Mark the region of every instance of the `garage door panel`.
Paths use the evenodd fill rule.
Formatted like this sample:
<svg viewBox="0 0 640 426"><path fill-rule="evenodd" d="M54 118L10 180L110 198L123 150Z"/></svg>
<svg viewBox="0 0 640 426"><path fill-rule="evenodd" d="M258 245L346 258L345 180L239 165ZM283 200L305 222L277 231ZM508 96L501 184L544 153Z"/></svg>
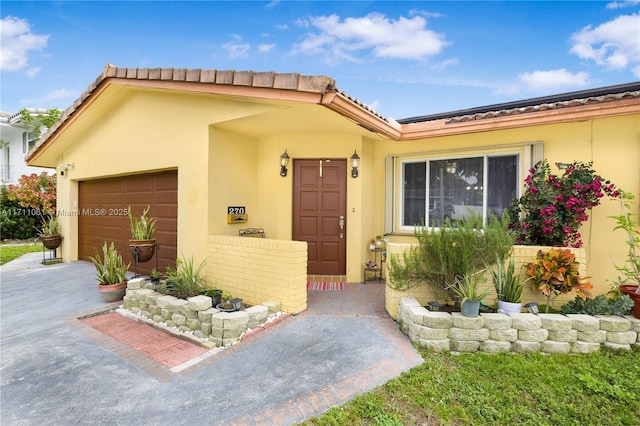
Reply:
<svg viewBox="0 0 640 426"><path fill-rule="evenodd" d="M104 242L113 242L125 261L132 262L131 270L133 271L133 258L128 244L130 236L129 219L126 213L130 206L135 216L139 216L149 204L150 208L149 216L157 218L157 229L155 235L159 248L157 255L159 268L162 272L168 265L174 265L177 254L177 171L137 175L80 182L79 189L79 201L81 214L79 218L79 258L85 260L89 260L89 256L93 256L96 248L100 250ZM139 265L139 272L147 274L157 264L154 258L147 262Z"/></svg>

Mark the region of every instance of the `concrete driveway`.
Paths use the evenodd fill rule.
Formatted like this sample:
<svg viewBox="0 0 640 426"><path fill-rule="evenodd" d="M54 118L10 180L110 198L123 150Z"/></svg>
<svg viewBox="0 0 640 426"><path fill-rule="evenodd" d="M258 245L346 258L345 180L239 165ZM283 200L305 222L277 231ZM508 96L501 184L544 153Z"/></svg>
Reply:
<svg viewBox="0 0 640 426"><path fill-rule="evenodd" d="M92 265L85 262L40 266L41 254L35 252L0 267L0 421L1 425L141 425L244 424L289 425L313 417L379 385L423 361L384 310L384 284L346 284L344 291L309 291L309 309L274 326L179 373L168 370L132 349L124 349L107 337L96 338L96 332L76 318L108 307L98 294Z"/></svg>

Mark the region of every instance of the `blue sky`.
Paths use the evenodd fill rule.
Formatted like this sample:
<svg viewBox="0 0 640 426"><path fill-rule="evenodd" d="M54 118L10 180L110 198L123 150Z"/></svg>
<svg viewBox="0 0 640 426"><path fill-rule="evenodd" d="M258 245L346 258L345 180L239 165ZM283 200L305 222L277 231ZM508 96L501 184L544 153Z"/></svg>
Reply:
<svg viewBox="0 0 640 426"><path fill-rule="evenodd" d="M0 110L14 113L24 107L69 107L101 72L107 62L120 67L159 67L225 69L288 72L329 76L336 79L337 87L386 116L397 119L640 80L640 1L537 1L405 2L329 1L317 2L295 1L237 2L225 1L150 1L146 2L106 1L1 1Z"/></svg>

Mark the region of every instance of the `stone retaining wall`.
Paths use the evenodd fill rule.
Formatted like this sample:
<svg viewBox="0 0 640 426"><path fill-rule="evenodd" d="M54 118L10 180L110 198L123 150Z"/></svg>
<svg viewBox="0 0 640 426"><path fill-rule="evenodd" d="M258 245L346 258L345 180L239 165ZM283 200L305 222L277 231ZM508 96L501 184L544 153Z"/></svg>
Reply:
<svg viewBox="0 0 640 426"><path fill-rule="evenodd" d="M254 329L272 320L280 315L280 303L273 301L269 301L235 312L223 312L212 307L212 297L201 295L190 298L186 300L163 294L146 287L146 282L142 277L128 281L126 293L123 299L123 308L129 311L184 333L188 333L199 339L202 344L211 347L227 346L239 341L244 333L249 329Z"/></svg>
<svg viewBox="0 0 640 426"><path fill-rule="evenodd" d="M483 313L474 318L466 317L460 313L432 312L425 308L414 297L403 297L399 303L398 317L403 333L407 335L414 344L437 351L474 352L479 351L488 353L511 352L522 353L533 352L556 353L588 353L597 351L603 346L619 350L629 350L633 346L640 349L640 320L630 316L595 316L576 314L537 314L523 313L507 315L499 313Z"/></svg>

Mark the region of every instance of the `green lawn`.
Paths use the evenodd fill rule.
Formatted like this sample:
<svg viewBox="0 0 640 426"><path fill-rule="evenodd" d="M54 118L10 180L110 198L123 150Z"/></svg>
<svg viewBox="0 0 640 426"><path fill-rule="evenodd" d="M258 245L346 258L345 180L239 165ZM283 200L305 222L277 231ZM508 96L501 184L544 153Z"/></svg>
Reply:
<svg viewBox="0 0 640 426"><path fill-rule="evenodd" d="M599 354L582 355L506 354L495 355L478 353L458 355L422 352L425 363L376 389L303 424L308 425L534 425L640 425L640 351L636 350L618 353L603 349Z"/></svg>
<svg viewBox="0 0 640 426"><path fill-rule="evenodd" d="M0 265L4 264L21 256L24 254L34 252L42 252L42 243L38 241L39 242L24 244L26 245L8 244L0 244Z"/></svg>

